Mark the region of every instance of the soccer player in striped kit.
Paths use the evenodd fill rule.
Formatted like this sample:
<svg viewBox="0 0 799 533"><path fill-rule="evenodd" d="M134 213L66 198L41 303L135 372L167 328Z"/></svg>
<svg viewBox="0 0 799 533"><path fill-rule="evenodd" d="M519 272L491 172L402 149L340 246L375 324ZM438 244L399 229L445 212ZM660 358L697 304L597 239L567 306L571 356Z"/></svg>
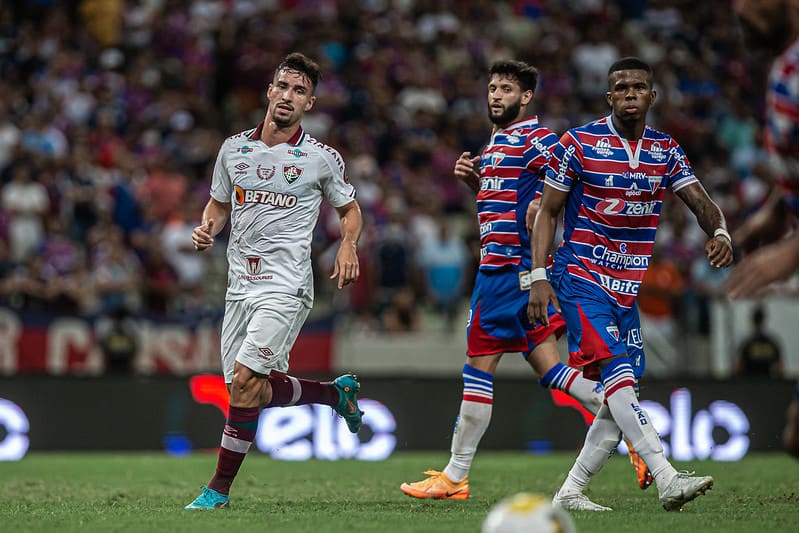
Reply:
<svg viewBox="0 0 799 533"><path fill-rule="evenodd" d="M540 125L536 116L528 116L537 82L538 70L520 61L501 61L490 66L488 86L488 115L494 125L490 141L478 157L464 152L456 162L454 173L476 193L481 240L481 260L473 291L467 330L467 361L463 368L464 389L460 410L453 435L450 461L443 471L428 470L426 480L401 484L401 490L410 496L426 499L467 499L470 494L468 475L478 445L490 422L493 399L493 376L500 359L505 352L520 352L540 378L541 386L566 391L596 413L604 395L598 383L583 378L581 372L560 363L555 340L564 332L565 324L550 306L547 325L533 326L527 319L530 259L530 239L526 227L527 209L542 189L541 172L558 138L552 131Z"/></svg>
<svg viewBox="0 0 799 533"><path fill-rule="evenodd" d="M664 456L660 439L647 413L641 409L637 397L637 379L643 374L645 361L636 296L651 256L664 194L670 189L691 209L708 238L704 249L711 265L719 269L732 263L732 246L723 214L698 181L682 149L672 137L646 126L646 114L656 98L651 67L640 59L630 57L619 60L609 68L606 99L611 108L611 115L567 131L561 138L546 169L544 190L533 231L533 264L530 298L530 320L548 324L553 303L566 320L570 365L583 368L586 375L599 377L605 389L605 402L588 432L585 444L567 478L555 496L554 503L570 510L606 511L610 509L590 501L582 492L589 480L604 465L623 432L650 468L664 509L675 510L713 486L713 478L677 472ZM559 213L565 206L563 242L557 251L549 280L545 269L548 250L553 241Z"/></svg>
<svg viewBox="0 0 799 533"><path fill-rule="evenodd" d="M227 249L229 273L222 333L222 368L230 393L229 413L222 436L216 472L202 492L186 509L219 509L229 507L229 489L255 437L260 413L263 408L314 403L328 405L343 417L352 433L359 431L363 414L357 404L358 380L348 373L331 382L306 380L287 375L290 351L314 301L310 253L311 238L323 197L336 208L340 219L341 240L330 279L337 279L338 289L357 280L360 271L355 247L363 224L354 189L347 178L344 163L338 151L309 136L301 127L301 118L315 103L314 91L320 76L319 65L300 53L291 53L278 66L266 93L268 104L265 118L257 127L228 138L220 148L212 178L211 197L202 214L202 223L193 230L192 241L199 252L210 248L230 216L231 231Z"/></svg>

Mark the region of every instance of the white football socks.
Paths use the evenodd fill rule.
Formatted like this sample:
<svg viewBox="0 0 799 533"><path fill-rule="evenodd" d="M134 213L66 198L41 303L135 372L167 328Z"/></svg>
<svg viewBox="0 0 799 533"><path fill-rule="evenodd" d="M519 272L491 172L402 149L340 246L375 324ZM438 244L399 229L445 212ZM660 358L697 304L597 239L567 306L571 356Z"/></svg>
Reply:
<svg viewBox="0 0 799 533"><path fill-rule="evenodd" d="M481 403L463 400L461 404L460 413L453 435L451 447L451 457L443 472L453 481L458 482L464 479L468 474L479 443L491 420L492 408L492 403Z"/></svg>
<svg viewBox="0 0 799 533"><path fill-rule="evenodd" d="M659 489L665 488L672 480L677 472L665 457L660 439L648 415L640 406L634 390L635 379L629 363L616 364L608 373L609 365L603 372L603 383L605 387L607 404L615 422L648 466Z"/></svg>
<svg viewBox="0 0 799 533"><path fill-rule="evenodd" d="M587 410L596 415L604 402L604 390L600 383L585 378L582 372L574 370L577 374L565 392L577 399Z"/></svg>
<svg viewBox="0 0 799 533"><path fill-rule="evenodd" d="M558 495L581 493L589 481L604 465L620 441L621 431L614 420L608 407L604 404L600 409L587 433L584 445L569 473L566 480L558 491Z"/></svg>

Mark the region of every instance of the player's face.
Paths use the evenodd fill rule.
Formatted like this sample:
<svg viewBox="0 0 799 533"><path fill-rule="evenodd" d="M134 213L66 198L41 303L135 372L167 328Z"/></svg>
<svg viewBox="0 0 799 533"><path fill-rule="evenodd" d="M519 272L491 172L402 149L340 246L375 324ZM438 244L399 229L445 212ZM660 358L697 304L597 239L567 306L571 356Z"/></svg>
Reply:
<svg viewBox="0 0 799 533"><path fill-rule="evenodd" d="M508 76L494 74L491 78L488 85L488 115L490 120L495 124L499 126L504 126L521 118L522 112L522 107L527 105L532 98L532 91L522 91L521 87L516 79Z"/></svg>
<svg viewBox="0 0 799 533"><path fill-rule="evenodd" d="M274 80L269 86L267 91L268 105L267 115L278 127L285 128L297 123L302 117L304 113L312 108L315 98L312 93L313 85L306 75L297 71L285 69L278 72Z"/></svg>
<svg viewBox="0 0 799 533"><path fill-rule="evenodd" d="M613 114L623 123L638 122L644 121L649 108L655 100L656 94L651 84L648 73L644 70L622 70L611 73L608 80L609 88L606 98L612 109Z"/></svg>

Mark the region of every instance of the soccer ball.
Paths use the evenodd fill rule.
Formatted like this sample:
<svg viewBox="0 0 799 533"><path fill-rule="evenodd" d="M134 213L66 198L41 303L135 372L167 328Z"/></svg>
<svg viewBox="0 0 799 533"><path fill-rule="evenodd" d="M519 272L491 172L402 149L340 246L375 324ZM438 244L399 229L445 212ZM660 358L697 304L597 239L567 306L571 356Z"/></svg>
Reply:
<svg viewBox="0 0 799 533"><path fill-rule="evenodd" d="M482 525L482 533L576 533L576 529L570 517L564 510L552 506L549 500L541 495L526 493L520 493L502 500L493 506Z"/></svg>

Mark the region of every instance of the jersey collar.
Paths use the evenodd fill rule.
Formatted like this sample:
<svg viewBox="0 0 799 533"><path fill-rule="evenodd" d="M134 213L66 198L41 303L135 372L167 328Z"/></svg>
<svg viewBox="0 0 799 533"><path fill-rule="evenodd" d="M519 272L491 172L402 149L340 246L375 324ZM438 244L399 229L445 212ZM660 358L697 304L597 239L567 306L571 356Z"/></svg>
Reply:
<svg viewBox="0 0 799 533"><path fill-rule="evenodd" d="M293 136L285 142L288 144L294 146L298 146L304 139L305 133L301 125ZM260 140L264 125L264 123L262 120L257 126L249 137L250 140Z"/></svg>
<svg viewBox="0 0 799 533"><path fill-rule="evenodd" d="M646 124L644 127L644 132L641 138L636 141L637 142L634 153L631 147L629 141L618 133L613 123L612 114L606 118L606 120L608 127L613 134L619 138L626 153L627 154L630 168L635 169L639 167L641 149L646 131Z"/></svg>

